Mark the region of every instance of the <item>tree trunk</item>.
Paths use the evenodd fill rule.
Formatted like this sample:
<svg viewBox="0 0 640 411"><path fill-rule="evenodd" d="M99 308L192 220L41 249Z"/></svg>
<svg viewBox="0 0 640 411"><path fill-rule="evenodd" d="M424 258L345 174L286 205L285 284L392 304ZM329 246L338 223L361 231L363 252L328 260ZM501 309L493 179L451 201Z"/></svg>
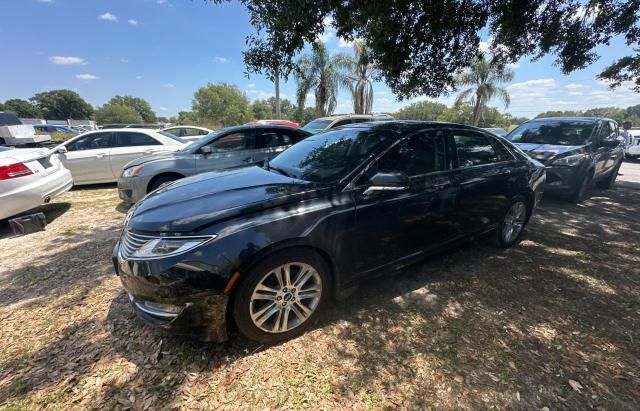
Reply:
<svg viewBox="0 0 640 411"><path fill-rule="evenodd" d="M280 97L279 74L278 71L277 73L276 71L275 84L275 91L276 107L276 111L275 116L276 114L276 119L281 119Z"/></svg>
<svg viewBox="0 0 640 411"><path fill-rule="evenodd" d="M475 103L473 113L473 126L478 126L481 116L482 107L483 103L482 97L478 95L476 95Z"/></svg>

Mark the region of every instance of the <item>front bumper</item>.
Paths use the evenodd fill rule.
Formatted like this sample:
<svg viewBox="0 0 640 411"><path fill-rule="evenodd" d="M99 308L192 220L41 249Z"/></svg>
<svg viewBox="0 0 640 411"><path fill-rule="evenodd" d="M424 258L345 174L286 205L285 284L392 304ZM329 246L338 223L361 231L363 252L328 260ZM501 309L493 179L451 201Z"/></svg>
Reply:
<svg viewBox="0 0 640 411"><path fill-rule="evenodd" d="M146 188L148 184L147 179L139 176L127 178L120 176L117 183L119 196L122 201L128 204L134 204L143 198L146 194Z"/></svg>
<svg viewBox="0 0 640 411"><path fill-rule="evenodd" d="M581 182L580 175L581 177L580 168L578 167L564 167L546 166L546 180L544 189L545 193L564 195L569 195L575 191Z"/></svg>
<svg viewBox="0 0 640 411"><path fill-rule="evenodd" d="M189 257L179 256L180 261L173 259L135 261L123 259L119 254L117 243L112 254L113 263L136 314L152 327L168 331L174 334L193 336L204 341L222 342L227 340L226 314L229 297L222 292L228 280L229 262L218 253L206 252L211 261L190 261Z"/></svg>

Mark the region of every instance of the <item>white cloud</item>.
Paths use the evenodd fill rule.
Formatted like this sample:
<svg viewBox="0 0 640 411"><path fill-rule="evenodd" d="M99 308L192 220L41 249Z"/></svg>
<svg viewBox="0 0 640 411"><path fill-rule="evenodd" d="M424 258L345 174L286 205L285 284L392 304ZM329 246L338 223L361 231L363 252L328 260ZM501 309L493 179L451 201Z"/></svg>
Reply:
<svg viewBox="0 0 640 411"><path fill-rule="evenodd" d="M217 56L219 57L215 57L215 60L220 63L224 63L223 64L228 62L228 59L225 57L221 57Z"/></svg>
<svg viewBox="0 0 640 411"><path fill-rule="evenodd" d="M580 92L569 92L568 95L571 96L581 96L585 94L581 92Z"/></svg>
<svg viewBox="0 0 640 411"><path fill-rule="evenodd" d="M99 77L92 74L79 74L75 76L77 79L84 80L95 80L99 79Z"/></svg>
<svg viewBox="0 0 640 411"><path fill-rule="evenodd" d="M50 4L54 3L54 0L39 0L40 3Z"/></svg>
<svg viewBox="0 0 640 411"><path fill-rule="evenodd" d="M488 53L490 49L491 43L494 40L491 37L486 40L482 41L480 41L479 46L480 50L484 53Z"/></svg>
<svg viewBox="0 0 640 411"><path fill-rule="evenodd" d="M143 76L139 75L138 75L134 78L138 80L144 79L143 78Z"/></svg>
<svg viewBox="0 0 640 411"><path fill-rule="evenodd" d="M570 89L579 89L584 87L584 85L582 84L575 83L571 83L567 85L566 84L565 88Z"/></svg>
<svg viewBox="0 0 640 411"><path fill-rule="evenodd" d="M534 91L538 89L546 89L555 87L556 83L555 79L550 78L548 79L537 79L516 83L511 84L508 89L516 92L527 91Z"/></svg>
<svg viewBox="0 0 640 411"><path fill-rule="evenodd" d="M106 12L106 13L99 15L98 18L100 20L114 22L118 22L118 20L117 16L110 13L111 12Z"/></svg>
<svg viewBox="0 0 640 411"><path fill-rule="evenodd" d="M257 86L253 83L251 83L246 87L250 88L254 88Z"/></svg>
<svg viewBox="0 0 640 411"><path fill-rule="evenodd" d="M71 56L50 56L49 61L54 64L61 65L84 65L88 64L83 58Z"/></svg>
<svg viewBox="0 0 640 411"><path fill-rule="evenodd" d="M162 107L162 106L157 109L160 111L168 111L168 108L164 107Z"/></svg>
<svg viewBox="0 0 640 411"><path fill-rule="evenodd" d="M175 85L171 83L164 83L162 86L162 87L167 88L175 88Z"/></svg>
<svg viewBox="0 0 640 411"><path fill-rule="evenodd" d="M317 40L323 43L326 43L334 38L336 33L336 29L335 28L331 26L333 22L333 18L331 17L325 17L323 20L324 27L324 31L317 38Z"/></svg>
<svg viewBox="0 0 640 411"><path fill-rule="evenodd" d="M390 98L383 97L381 98L377 98L375 101L382 104L390 104L395 102L395 100Z"/></svg>
<svg viewBox="0 0 640 411"><path fill-rule="evenodd" d="M339 42L338 47L347 48L353 47L354 41L348 41L342 38L339 38Z"/></svg>
<svg viewBox="0 0 640 411"><path fill-rule="evenodd" d="M261 100L266 99L273 97L275 97L275 93L271 91L259 90L260 89L251 88L250 89L246 89L245 92L246 93L251 96L254 100L261 99ZM280 93L280 98L283 99L288 97L288 95L284 93Z"/></svg>
<svg viewBox="0 0 640 411"><path fill-rule="evenodd" d="M160 5L167 3L167 0L157 0L156 3Z"/></svg>
<svg viewBox="0 0 640 411"><path fill-rule="evenodd" d="M131 25L138 25L138 21L134 19L129 19L128 22Z"/></svg>
<svg viewBox="0 0 640 411"><path fill-rule="evenodd" d="M520 67L520 65L516 63L509 63L505 66L513 69L521 68Z"/></svg>

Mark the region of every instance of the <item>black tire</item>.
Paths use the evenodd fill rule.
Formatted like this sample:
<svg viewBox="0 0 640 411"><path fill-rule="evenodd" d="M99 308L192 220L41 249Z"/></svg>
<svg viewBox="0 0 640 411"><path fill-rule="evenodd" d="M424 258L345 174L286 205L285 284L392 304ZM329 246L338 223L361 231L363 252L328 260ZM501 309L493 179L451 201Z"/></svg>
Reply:
<svg viewBox="0 0 640 411"><path fill-rule="evenodd" d="M619 172L619 170L622 164L622 160L620 160L620 161L614 168L608 176L597 183L597 187L604 189L611 189L615 186L615 182Z"/></svg>
<svg viewBox="0 0 640 411"><path fill-rule="evenodd" d="M586 195L590 187L591 187L592 175L591 173L587 173L582 180L580 184L576 189L571 195L569 199L572 203L577 204L581 203L586 197Z"/></svg>
<svg viewBox="0 0 640 411"><path fill-rule="evenodd" d="M506 208L494 233L495 236L494 241L495 245L502 248L508 248L519 242L524 232L530 216L531 210L531 206L529 201L521 195L514 197ZM521 209L519 208L523 206L522 211L525 213L522 215L521 226L515 234L511 236L506 236L505 229L509 219L510 213L515 208Z"/></svg>
<svg viewBox="0 0 640 411"><path fill-rule="evenodd" d="M251 268L237 288L232 301L232 316L240 332L248 338L262 344L277 344L301 335L314 321L325 302L330 297L331 283L330 270L323 258L313 251L301 248L280 251L269 256ZM251 300L253 294L259 284L264 284L265 279L275 279L272 273L281 266L293 263L303 263L313 268L319 277L321 293L319 299L306 319L301 322L288 305L284 309L285 299L282 295L278 301L266 302L262 305L256 306L261 300ZM252 309L255 315L271 304L276 304L269 311L276 309L284 313L284 310L290 309L292 324L297 320L300 322L287 331L267 332L254 322L252 318ZM265 328L278 321L282 324L284 323L284 314L279 318L280 313L276 311L273 315L267 316L268 320L263 323ZM291 283L295 283L300 272L293 273L294 269L290 269L292 278ZM297 303L294 298L293 302L288 299L286 304L298 305L302 304L303 299L299 298ZM278 291L279 295L284 288ZM305 307L309 308L306 302Z"/></svg>
<svg viewBox="0 0 640 411"><path fill-rule="evenodd" d="M162 186L182 178L181 176L174 174L167 174L165 175L161 175L153 179L149 185L147 192L149 193L153 191Z"/></svg>

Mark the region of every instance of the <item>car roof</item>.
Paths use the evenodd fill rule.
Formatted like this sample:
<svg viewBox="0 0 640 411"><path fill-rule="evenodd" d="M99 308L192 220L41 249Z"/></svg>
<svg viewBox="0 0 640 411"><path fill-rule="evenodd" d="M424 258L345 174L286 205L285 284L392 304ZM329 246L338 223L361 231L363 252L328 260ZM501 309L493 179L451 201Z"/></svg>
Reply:
<svg viewBox="0 0 640 411"><path fill-rule="evenodd" d="M313 120L336 120L352 118L363 118L367 119L374 118L394 118L388 114L384 114L353 114L337 115L317 118Z"/></svg>
<svg viewBox="0 0 640 411"><path fill-rule="evenodd" d="M587 121L596 122L602 120L615 121L605 117L596 117L574 116L566 116L564 117L549 117L537 118L529 120L530 122L537 121L548 121L552 120L557 121Z"/></svg>
<svg viewBox="0 0 640 411"><path fill-rule="evenodd" d="M411 120L390 120L386 121L377 121L349 124L337 128L324 131L329 132L333 130L344 129L356 129L383 130L401 131L406 133L427 128L452 127L472 130L487 131L480 128L456 123L433 121Z"/></svg>
<svg viewBox="0 0 640 411"><path fill-rule="evenodd" d="M273 124L242 124L244 125L232 126L216 130L216 133L222 132L235 131L239 131L247 129L259 129L263 128L270 129L277 129L290 130L300 132L305 134L309 134L309 132L300 128L288 126L289 125Z"/></svg>

